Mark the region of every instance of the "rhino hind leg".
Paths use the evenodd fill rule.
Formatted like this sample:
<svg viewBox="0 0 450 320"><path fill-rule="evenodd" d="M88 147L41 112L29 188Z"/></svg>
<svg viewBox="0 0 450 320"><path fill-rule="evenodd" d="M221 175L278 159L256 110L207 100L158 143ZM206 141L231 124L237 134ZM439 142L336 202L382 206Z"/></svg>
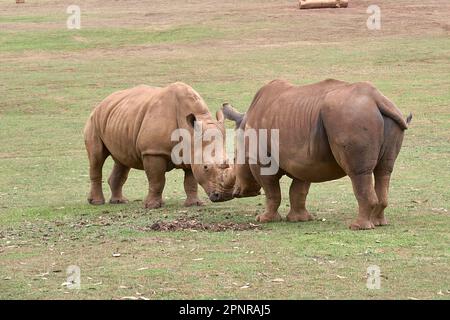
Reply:
<svg viewBox="0 0 450 320"><path fill-rule="evenodd" d="M294 178L291 184L289 192L290 202L290 210L286 218L290 222L302 222L314 220L313 216L309 213L305 206L306 202L306 198L310 187L310 182L307 182Z"/></svg>
<svg viewBox="0 0 450 320"><path fill-rule="evenodd" d="M149 189L148 194L144 202L145 208L150 209L154 209L162 207L163 205L162 195L165 184L165 173L167 169L167 161L164 157L156 156L144 156L143 163L144 167L147 177L149 185Z"/></svg>
<svg viewBox="0 0 450 320"><path fill-rule="evenodd" d="M100 205L105 203L105 199L103 194L102 185L102 170L105 160L109 156L109 152L102 142L91 130L87 130L85 140L86 149L88 154L89 162L89 173L91 184L90 192L88 198L88 203L94 205Z"/></svg>
<svg viewBox="0 0 450 320"><path fill-rule="evenodd" d="M388 205L388 196L389 186L391 174L388 172L384 172L380 170L376 170L374 173L375 179L375 189L378 199L378 204L371 216L371 220L375 226L384 226L389 224L385 216L384 211Z"/></svg>
<svg viewBox="0 0 450 320"><path fill-rule="evenodd" d="M111 195L110 204L121 204L129 202L123 195L122 190L123 186L128 178L128 174L131 168L125 166L122 164L116 161L108 181L111 191Z"/></svg>
<svg viewBox="0 0 450 320"><path fill-rule="evenodd" d="M350 143L350 146L339 148L335 154L340 165L351 179L354 194L358 204L358 217L348 226L353 230L364 230L373 229L375 226L371 219L378 206L378 198L374 187L373 178L373 171L377 164L376 161L377 156L378 148L374 148L370 150L356 146L353 150Z"/></svg>
<svg viewBox="0 0 450 320"><path fill-rule="evenodd" d="M199 199L198 196L198 184L191 170L185 170L184 183L184 189L187 197L184 203L184 206L188 207L193 206L203 206L204 202Z"/></svg>
<svg viewBox="0 0 450 320"><path fill-rule="evenodd" d="M375 183L375 189L378 199L378 205L371 217L371 219L375 226L383 226L389 224L385 216L384 212L388 204L388 197L390 178L394 167L395 161L400 151L404 136L404 132L391 118L384 117L385 126L384 136L385 134L385 150L383 155L377 164L374 171Z"/></svg>
<svg viewBox="0 0 450 320"><path fill-rule="evenodd" d="M374 214L378 207L378 198L373 185L373 177L372 173L367 173L359 175L349 176L352 182L354 193L356 197L358 204L358 216L356 220L350 225L350 229L355 230L362 230L373 229L375 226L370 217Z"/></svg>

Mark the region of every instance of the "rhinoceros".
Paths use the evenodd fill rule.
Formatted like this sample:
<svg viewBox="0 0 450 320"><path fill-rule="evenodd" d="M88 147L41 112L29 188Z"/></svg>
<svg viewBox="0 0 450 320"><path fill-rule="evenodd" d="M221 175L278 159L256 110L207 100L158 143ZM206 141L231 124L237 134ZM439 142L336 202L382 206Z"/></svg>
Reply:
<svg viewBox="0 0 450 320"><path fill-rule="evenodd" d="M88 200L89 204L104 204L105 200L102 189L102 167L107 157L112 156L115 165L108 180L112 195L109 203L115 204L128 202L121 192L131 168L145 170L149 184L148 195L144 202L146 208L152 209L161 207L163 203L162 194L165 183L165 173L175 168L184 169L184 189L188 199L183 203L187 206L203 204L197 193L197 182L201 185L212 201L221 201L231 197L232 189L226 190L219 184L220 176L227 166L223 163L186 163L176 164L172 161L171 152L177 141L172 141L171 134L177 129L186 129L193 134L195 121L202 121L202 130L212 129L224 132L224 114L219 110L216 115L216 120L212 118L205 102L193 88L181 82L177 82L162 88L143 85L113 93L101 102L91 113L84 130L85 143L89 159L91 188ZM202 140L203 148L212 142Z"/></svg>
<svg viewBox="0 0 450 320"><path fill-rule="evenodd" d="M406 120L394 104L369 82L351 83L329 79L312 85L296 86L284 80L275 80L265 85L258 91L246 113L240 113L229 104L224 104L222 108L226 119L233 120L238 128L246 132L250 129L279 129L279 169L275 175L261 175L262 166L259 160L250 165L248 158L248 150L246 163L235 164L232 173L235 179L229 179L229 183L235 183L233 194L234 198L258 195L262 185L266 198L266 212L257 216L257 221L263 222L280 221L281 217L277 210L280 204L281 196L279 180L284 174L293 179L289 190L290 210L287 216L287 222L306 221L314 219L304 205L311 183L329 181L346 176L350 177L359 208L357 219L350 226L351 230L368 229L388 224L383 212L388 204L388 188L395 161L402 145L404 134L412 117L411 113ZM242 149L246 146L237 146Z"/></svg>

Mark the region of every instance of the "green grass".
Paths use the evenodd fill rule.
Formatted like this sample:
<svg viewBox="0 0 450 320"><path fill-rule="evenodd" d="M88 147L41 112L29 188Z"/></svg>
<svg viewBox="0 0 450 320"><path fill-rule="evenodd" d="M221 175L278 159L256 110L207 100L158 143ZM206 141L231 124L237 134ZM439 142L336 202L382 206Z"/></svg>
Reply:
<svg viewBox="0 0 450 320"><path fill-rule="evenodd" d="M0 52L18 53L30 51L70 51L87 49L114 48L123 46L138 45L146 45L170 43L191 43L214 38L222 37L224 34L213 29L197 26L182 26L166 30L144 30L120 28L92 29L82 29L75 31L62 29L31 32L15 31L4 31L0 32Z"/></svg>
<svg viewBox="0 0 450 320"><path fill-rule="evenodd" d="M0 31L0 298L112 299L140 295L153 299L194 298L255 298L406 299L411 298L448 299L450 287L449 269L450 261L450 186L450 39L438 32L431 35L385 35L302 42L297 32L304 20L295 25L280 21L245 23L242 16L214 16L200 24L180 9L179 17L163 28L140 25L109 28L88 27L75 31L45 27L57 14L48 18L40 12L22 12L1 18L0 22L18 27ZM366 232L351 232L346 225L355 217L357 208L349 178L311 186L307 207L318 219L308 223L290 224L286 222L264 225L261 230L246 231L161 233L141 230L159 220L172 220L187 216L209 223L228 221L245 223L254 221L254 216L264 210L264 197L239 199L198 208L183 209L182 172L169 172L164 195L167 206L155 211L143 210L141 201L146 196L147 184L143 171L132 171L124 190L131 203L121 206L108 205L96 207L85 204L89 185L87 160L83 144L82 129L91 109L109 93L138 84L164 85L178 80L191 84L205 99L213 112L226 100L242 110L246 109L258 88L273 78L284 78L301 85L329 77L350 81L371 81L406 113L412 112L414 117L395 167L387 212L391 225ZM77 265L81 267L82 290L68 290L62 287L68 265ZM381 290L367 290L366 269L373 264L380 266L383 275ZM289 179L284 178L281 214L287 214ZM28 23L42 24L41 29L17 28ZM105 178L110 173L112 161L108 160L104 169ZM261 39L266 39L277 46L261 46ZM283 39L275 32L290 31ZM105 183L105 196L110 193ZM91 20L100 16L92 13Z"/></svg>

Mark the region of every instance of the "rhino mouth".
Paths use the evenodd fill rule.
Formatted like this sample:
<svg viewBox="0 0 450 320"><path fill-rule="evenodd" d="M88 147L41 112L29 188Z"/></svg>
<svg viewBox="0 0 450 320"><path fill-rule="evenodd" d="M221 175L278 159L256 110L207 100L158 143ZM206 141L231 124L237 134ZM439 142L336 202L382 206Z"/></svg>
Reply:
<svg viewBox="0 0 450 320"><path fill-rule="evenodd" d="M233 194L230 192L222 193L213 191L208 195L210 200L213 202L221 202L228 201L232 199L233 199Z"/></svg>
<svg viewBox="0 0 450 320"><path fill-rule="evenodd" d="M260 190L256 191L241 192L240 189L236 189L238 190L234 190L232 196L234 198L238 198L253 197L258 196L261 194Z"/></svg>

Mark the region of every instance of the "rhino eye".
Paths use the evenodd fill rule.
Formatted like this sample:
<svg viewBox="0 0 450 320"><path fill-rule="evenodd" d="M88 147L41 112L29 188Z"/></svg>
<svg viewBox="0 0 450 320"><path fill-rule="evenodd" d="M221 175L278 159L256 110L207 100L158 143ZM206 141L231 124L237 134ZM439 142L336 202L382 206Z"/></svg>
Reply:
<svg viewBox="0 0 450 320"><path fill-rule="evenodd" d="M203 168L205 169L203 170L205 170L209 169L208 168L207 164L206 166L205 164Z"/></svg>

